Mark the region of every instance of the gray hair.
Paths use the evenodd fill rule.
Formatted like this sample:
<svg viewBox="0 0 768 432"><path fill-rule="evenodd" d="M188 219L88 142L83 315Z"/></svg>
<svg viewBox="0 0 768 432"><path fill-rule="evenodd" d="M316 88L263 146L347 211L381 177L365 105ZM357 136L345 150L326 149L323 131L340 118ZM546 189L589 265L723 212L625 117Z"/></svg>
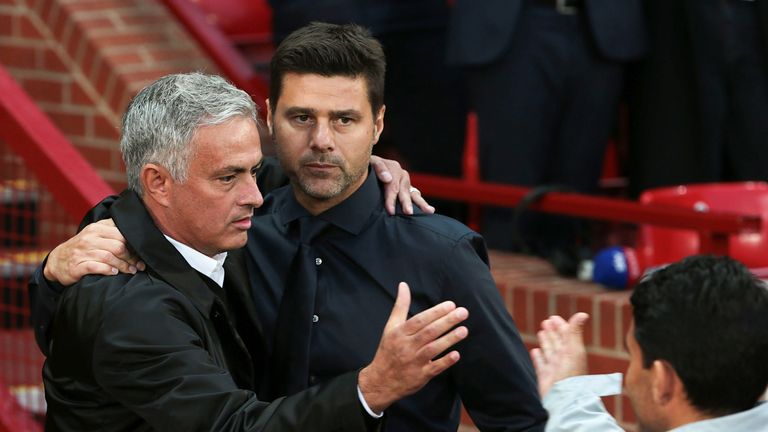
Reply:
<svg viewBox="0 0 768 432"><path fill-rule="evenodd" d="M236 117L246 117L258 122L257 108L249 95L218 76L199 73L172 74L161 78L141 90L130 103L122 119L121 150L126 169L128 187L139 194L143 193L140 178L141 169L145 164L154 163L166 168L174 180L180 182L186 181L192 150L191 142L198 128L202 126L222 124Z"/></svg>

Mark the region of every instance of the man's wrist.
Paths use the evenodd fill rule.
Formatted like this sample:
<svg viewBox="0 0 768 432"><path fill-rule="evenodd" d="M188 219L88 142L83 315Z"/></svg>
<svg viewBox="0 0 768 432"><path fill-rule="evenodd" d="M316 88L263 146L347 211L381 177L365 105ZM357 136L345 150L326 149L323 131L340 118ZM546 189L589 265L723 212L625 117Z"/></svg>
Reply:
<svg viewBox="0 0 768 432"><path fill-rule="evenodd" d="M357 389L358 397L362 406L369 416L376 419L383 417L383 412L375 413L371 408L366 401L364 396L360 388L360 385L357 385Z"/></svg>

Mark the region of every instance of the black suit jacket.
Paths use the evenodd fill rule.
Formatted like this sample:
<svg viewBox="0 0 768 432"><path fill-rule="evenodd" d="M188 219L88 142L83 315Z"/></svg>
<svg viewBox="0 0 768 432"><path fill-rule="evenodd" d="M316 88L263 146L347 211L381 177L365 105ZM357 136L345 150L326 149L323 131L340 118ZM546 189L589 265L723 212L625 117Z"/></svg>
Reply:
<svg viewBox="0 0 768 432"><path fill-rule="evenodd" d="M129 244L147 265L147 270L134 275L88 276L63 293L56 311L49 356L44 367L44 378L48 408L46 429L51 430L152 430L355 431L366 430L365 419L357 397L355 372L290 397L267 403L259 401L253 391L256 360L261 354L243 342L235 325L249 332L250 345L260 346L258 326L252 321L251 300L245 280L246 276L236 254L227 259L225 286L231 301L246 309L238 311L236 320L223 299L223 292L214 291L204 276L194 271L155 226L138 196L125 191L108 210Z"/></svg>
<svg viewBox="0 0 768 432"><path fill-rule="evenodd" d="M450 62L468 66L489 64L497 59L508 45L523 14L525 0L456 0L452 14L449 33L448 58ZM639 58L646 50L646 38L641 0L583 0L583 9L594 41L600 55L606 58L619 61L625 61Z"/></svg>

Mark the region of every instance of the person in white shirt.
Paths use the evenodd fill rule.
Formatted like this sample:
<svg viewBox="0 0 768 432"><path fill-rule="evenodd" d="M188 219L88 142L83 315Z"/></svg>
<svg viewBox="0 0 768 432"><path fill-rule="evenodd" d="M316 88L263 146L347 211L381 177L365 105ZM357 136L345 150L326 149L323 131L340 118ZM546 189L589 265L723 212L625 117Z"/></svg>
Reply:
<svg viewBox="0 0 768 432"><path fill-rule="evenodd" d="M642 432L661 432L768 431L768 403L759 401L768 384L768 288L741 264L727 257L693 256L655 272L636 286L632 295L633 319L626 336L629 364L623 384L624 394L629 398ZM540 347L531 351L544 404L550 415L546 431L593 432L622 431L615 419L608 414L599 397L621 392L621 374L603 375L587 375L586 351L582 336L582 329L589 316L578 312L567 321L556 315L543 321L538 336Z"/></svg>

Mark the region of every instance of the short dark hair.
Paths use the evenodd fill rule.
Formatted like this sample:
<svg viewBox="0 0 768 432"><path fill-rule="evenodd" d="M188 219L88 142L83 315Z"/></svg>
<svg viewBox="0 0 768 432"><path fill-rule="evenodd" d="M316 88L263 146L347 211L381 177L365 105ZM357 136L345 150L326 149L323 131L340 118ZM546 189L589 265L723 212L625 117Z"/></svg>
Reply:
<svg viewBox="0 0 768 432"><path fill-rule="evenodd" d="M691 404L701 411L713 415L724 415L752 408L768 386L768 287L739 262L726 257L692 256L658 271L637 285L631 297L635 326L635 337L642 351L644 367L648 368L657 358L670 363L682 381Z"/></svg>
<svg viewBox="0 0 768 432"><path fill-rule="evenodd" d="M354 24L342 25L314 22L293 32L277 48L270 62L270 107L274 111L281 93L284 75L288 73L315 74L328 77L335 76L343 76L352 78L363 77L367 85L368 96L374 116L383 105L386 62L382 45L364 28Z"/></svg>

